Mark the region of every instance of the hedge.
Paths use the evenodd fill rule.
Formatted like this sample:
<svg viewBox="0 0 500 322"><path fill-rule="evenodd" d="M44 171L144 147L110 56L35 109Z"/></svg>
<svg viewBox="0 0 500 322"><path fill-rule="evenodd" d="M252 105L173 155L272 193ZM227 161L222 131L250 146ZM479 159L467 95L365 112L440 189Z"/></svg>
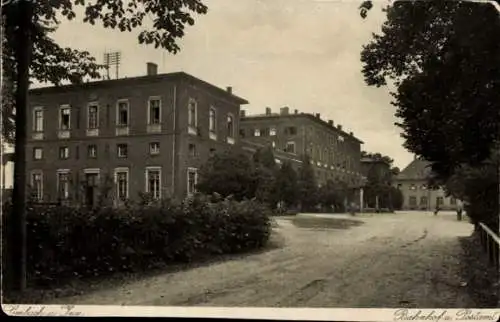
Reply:
<svg viewBox="0 0 500 322"><path fill-rule="evenodd" d="M218 200L205 196L198 195L178 203L170 200L164 201L160 204L145 206L133 205L120 209L106 207L97 209L73 208L64 206L52 207L29 207L27 215L27 228L28 280L32 283L40 285L47 284L73 277L99 276L119 271L133 271L147 269L159 263L188 262L214 254L235 253L259 248L265 245L269 238L271 229L269 212L266 207L251 199L239 202L230 199Z"/></svg>

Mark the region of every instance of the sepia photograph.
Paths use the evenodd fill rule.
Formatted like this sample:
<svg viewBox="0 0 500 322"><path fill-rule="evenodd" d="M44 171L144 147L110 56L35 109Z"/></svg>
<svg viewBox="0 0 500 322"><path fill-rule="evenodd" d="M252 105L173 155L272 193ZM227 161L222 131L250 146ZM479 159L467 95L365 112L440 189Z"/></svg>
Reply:
<svg viewBox="0 0 500 322"><path fill-rule="evenodd" d="M2 310L9 315L111 315L227 317L248 318L371 321L499 321L500 310L500 1L284 0L2 0L1 125Z"/></svg>

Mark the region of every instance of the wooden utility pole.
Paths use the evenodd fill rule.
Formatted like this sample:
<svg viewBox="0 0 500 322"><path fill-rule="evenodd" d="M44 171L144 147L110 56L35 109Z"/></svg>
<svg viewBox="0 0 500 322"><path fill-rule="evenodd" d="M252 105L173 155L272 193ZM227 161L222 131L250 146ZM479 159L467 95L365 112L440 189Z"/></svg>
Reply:
<svg viewBox="0 0 500 322"><path fill-rule="evenodd" d="M15 105L16 114L15 117L15 144L14 167L14 181L12 198L13 206L10 223L12 225L11 246L13 283L13 287L17 290L23 291L26 287L26 194L27 188L26 171L27 107L27 101L29 85L29 67L31 62L32 48L31 34L33 11L33 4L32 0L21 0L12 5L18 6L18 10L17 21L11 18L10 21L18 24L17 33L15 37L17 43L15 49L14 47L17 65L16 82Z"/></svg>

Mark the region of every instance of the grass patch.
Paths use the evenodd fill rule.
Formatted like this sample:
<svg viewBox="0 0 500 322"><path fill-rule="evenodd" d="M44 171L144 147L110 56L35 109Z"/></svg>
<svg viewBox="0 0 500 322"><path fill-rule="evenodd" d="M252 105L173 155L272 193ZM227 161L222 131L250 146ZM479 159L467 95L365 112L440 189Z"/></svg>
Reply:
<svg viewBox="0 0 500 322"><path fill-rule="evenodd" d="M480 308L497 308L499 298L498 287L494 285L498 282L498 272L488 262L487 256L482 249L478 233L474 233L470 236L460 238L460 243L463 250L461 262L461 267L462 279L467 282L467 290L474 303L471 303L471 307Z"/></svg>
<svg viewBox="0 0 500 322"><path fill-rule="evenodd" d="M360 225L364 224L362 221L337 218L322 218L314 217L316 218L300 217L296 217L289 220L297 227L301 228L318 229L348 229L352 227L360 226Z"/></svg>

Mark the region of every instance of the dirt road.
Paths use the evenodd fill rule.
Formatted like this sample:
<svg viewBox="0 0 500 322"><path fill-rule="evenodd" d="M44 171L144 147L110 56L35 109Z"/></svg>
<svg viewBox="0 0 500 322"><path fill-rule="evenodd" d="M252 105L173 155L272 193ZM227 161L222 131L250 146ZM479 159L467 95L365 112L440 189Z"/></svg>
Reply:
<svg viewBox="0 0 500 322"><path fill-rule="evenodd" d="M278 219L278 227L274 230L282 240L283 247L263 253L180 272L169 273L115 288L75 297L57 299L57 303L114 305L207 306L305 307L418 307L422 308L447 307L466 307L469 300L459 278L458 254L461 250L458 241L458 236L469 236L473 227L466 222L457 222L452 214L444 214L434 217L431 213L409 212L394 214L366 215L355 217L365 224L348 229L310 229L296 227L290 220Z"/></svg>

